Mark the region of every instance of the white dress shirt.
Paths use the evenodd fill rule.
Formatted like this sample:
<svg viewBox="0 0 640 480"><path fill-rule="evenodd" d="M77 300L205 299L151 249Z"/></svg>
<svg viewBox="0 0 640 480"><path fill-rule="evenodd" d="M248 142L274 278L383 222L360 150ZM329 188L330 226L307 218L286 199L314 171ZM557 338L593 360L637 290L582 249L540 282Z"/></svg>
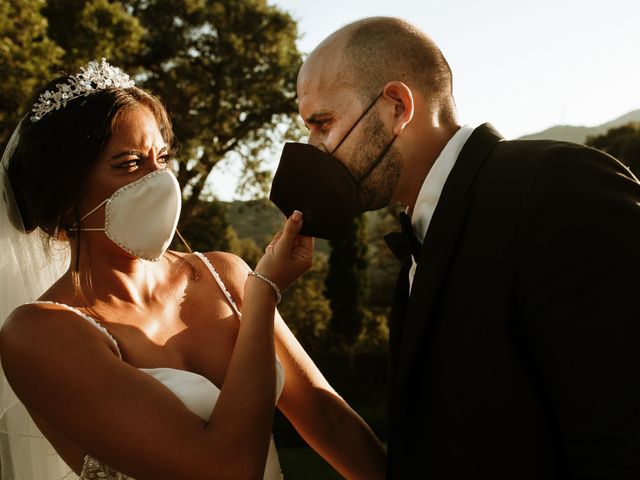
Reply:
<svg viewBox="0 0 640 480"><path fill-rule="evenodd" d="M411 221L414 232L419 241L423 242L432 217L435 210L445 183L464 145L467 141L475 128L465 124L451 138L433 164L426 177L419 192L411 217ZM412 265L409 272L409 293L411 290L417 265L415 260L412 256Z"/></svg>

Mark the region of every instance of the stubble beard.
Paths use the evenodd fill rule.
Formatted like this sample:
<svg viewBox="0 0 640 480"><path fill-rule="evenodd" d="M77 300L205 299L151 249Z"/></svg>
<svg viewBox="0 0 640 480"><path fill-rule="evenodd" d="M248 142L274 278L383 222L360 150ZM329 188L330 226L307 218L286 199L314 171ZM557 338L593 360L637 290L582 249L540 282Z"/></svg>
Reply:
<svg viewBox="0 0 640 480"><path fill-rule="evenodd" d="M391 204L392 199L401 174L401 153L392 145L383 158L360 184L360 213L381 209ZM392 141L393 137L385 132L384 125L375 110L366 122L363 135L367 137L361 144L368 145L368 148L359 148L354 156L354 164L358 166L358 178L362 178L378 158L380 154L387 146Z"/></svg>

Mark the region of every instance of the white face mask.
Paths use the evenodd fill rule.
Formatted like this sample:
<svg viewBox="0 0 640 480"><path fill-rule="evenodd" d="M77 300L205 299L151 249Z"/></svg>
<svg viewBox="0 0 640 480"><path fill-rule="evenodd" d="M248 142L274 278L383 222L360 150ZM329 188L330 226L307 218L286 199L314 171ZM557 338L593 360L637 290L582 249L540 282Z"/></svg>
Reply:
<svg viewBox="0 0 640 480"><path fill-rule="evenodd" d="M96 211L105 203L105 228L79 228L84 231L104 231L107 237L125 251L139 258L156 262L167 249L173 239L181 209L181 191L176 178L169 170L161 169L148 174L138 180L123 186L81 218L83 220Z"/></svg>

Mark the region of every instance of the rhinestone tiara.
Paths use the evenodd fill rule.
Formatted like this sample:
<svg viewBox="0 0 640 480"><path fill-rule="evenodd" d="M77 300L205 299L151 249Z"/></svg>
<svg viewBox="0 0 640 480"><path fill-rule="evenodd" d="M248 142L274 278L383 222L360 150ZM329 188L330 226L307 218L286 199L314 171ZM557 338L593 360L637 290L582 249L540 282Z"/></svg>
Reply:
<svg viewBox="0 0 640 480"><path fill-rule="evenodd" d="M80 73L68 77L67 83L57 84L54 91L48 90L41 94L32 109L33 114L30 118L31 122L36 122L49 112L65 107L68 102L76 98L88 95L98 90L113 88L130 88L135 85L134 81L120 69L109 64L103 57L100 62L92 61L80 69Z"/></svg>

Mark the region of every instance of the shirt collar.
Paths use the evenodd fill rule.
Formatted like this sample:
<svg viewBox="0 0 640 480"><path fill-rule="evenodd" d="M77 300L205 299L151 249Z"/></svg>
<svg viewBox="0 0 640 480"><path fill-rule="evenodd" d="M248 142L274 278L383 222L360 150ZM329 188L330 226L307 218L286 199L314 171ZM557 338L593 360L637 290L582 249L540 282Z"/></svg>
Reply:
<svg viewBox="0 0 640 480"><path fill-rule="evenodd" d="M419 192L411 217L413 229L418 239L422 242L426 234L430 222L440 197L443 187L463 147L475 128L468 125L464 125L454 134L445 146L435 161L428 173Z"/></svg>

